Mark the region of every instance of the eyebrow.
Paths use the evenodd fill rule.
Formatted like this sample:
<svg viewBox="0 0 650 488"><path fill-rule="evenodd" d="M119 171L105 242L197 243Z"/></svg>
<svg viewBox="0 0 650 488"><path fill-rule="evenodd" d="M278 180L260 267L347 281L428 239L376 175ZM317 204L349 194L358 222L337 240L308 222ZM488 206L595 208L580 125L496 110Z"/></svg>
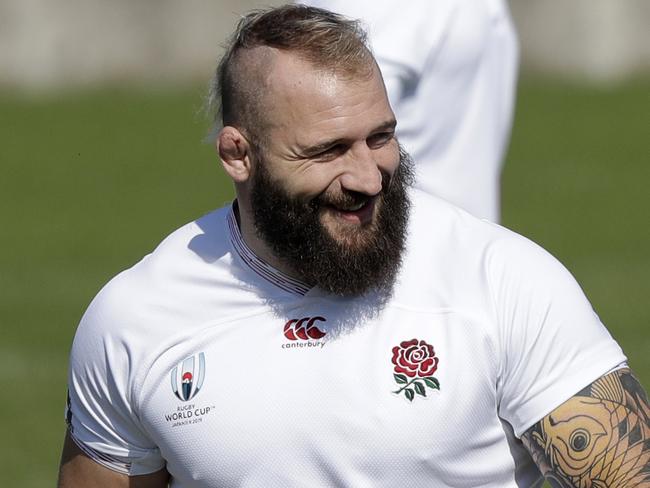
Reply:
<svg viewBox="0 0 650 488"><path fill-rule="evenodd" d="M315 145L301 148L301 152L306 155L312 155L317 154L324 151L345 141L345 138L336 138L338 139L333 139L322 142ZM370 134L372 134L387 130L394 130L397 123L395 119L391 119L382 123L373 129Z"/></svg>

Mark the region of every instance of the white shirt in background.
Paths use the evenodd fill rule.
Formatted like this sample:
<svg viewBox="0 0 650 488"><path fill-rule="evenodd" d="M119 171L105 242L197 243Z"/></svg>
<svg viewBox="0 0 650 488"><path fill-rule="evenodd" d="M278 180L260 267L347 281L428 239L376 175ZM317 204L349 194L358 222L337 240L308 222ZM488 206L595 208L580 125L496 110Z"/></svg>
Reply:
<svg viewBox="0 0 650 488"><path fill-rule="evenodd" d="M416 186L426 192L446 199L479 217L495 222L500 221L500 175L510 136L518 68L518 44L515 29L505 0L413 0L401 2L390 0L307 0L302 3L331 10L362 21L367 29L372 48L383 75L391 105L398 121L397 136L416 163L417 177Z"/></svg>

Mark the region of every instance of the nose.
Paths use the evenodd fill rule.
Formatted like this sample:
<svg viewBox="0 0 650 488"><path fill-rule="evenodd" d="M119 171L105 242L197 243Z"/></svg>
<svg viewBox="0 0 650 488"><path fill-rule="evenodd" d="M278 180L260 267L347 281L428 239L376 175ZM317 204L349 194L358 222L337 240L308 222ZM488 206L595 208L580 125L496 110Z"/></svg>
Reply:
<svg viewBox="0 0 650 488"><path fill-rule="evenodd" d="M345 169L339 180L343 189L372 196L376 195L382 190L382 174L373 154L373 151L365 144L361 147L349 152L348 157L344 164L346 165Z"/></svg>

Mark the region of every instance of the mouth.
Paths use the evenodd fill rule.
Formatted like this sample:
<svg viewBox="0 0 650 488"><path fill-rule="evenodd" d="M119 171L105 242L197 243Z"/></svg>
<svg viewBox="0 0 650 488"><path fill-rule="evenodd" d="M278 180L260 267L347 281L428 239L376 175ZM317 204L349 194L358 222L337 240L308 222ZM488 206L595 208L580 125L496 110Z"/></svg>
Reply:
<svg viewBox="0 0 650 488"><path fill-rule="evenodd" d="M376 201L376 197L372 197L363 201L344 206L327 205L327 208L338 218L348 223L360 225L371 222L373 217Z"/></svg>

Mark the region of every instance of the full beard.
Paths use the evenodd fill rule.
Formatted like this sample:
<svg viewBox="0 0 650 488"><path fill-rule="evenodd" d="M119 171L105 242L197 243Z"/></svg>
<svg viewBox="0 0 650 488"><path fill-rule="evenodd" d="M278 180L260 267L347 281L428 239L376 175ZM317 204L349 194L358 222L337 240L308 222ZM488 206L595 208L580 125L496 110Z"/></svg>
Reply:
<svg viewBox="0 0 650 488"><path fill-rule="evenodd" d="M400 163L393 176L382 174L382 189L375 202L375 217L367 224L337 226L337 237L332 236L329 230L322 224L322 217L327 208L349 206L369 200L369 196L354 192L344 192L336 196L324 194L307 201L289 195L280 183L272 179L262 160L257 166L252 185L251 198L254 222L257 234L270 248L277 257L303 281L310 285L317 286L328 293L341 296L356 296L375 291L381 293L391 293L400 266L405 245L410 204L407 191L413 180L413 164L409 155L400 146Z"/></svg>

